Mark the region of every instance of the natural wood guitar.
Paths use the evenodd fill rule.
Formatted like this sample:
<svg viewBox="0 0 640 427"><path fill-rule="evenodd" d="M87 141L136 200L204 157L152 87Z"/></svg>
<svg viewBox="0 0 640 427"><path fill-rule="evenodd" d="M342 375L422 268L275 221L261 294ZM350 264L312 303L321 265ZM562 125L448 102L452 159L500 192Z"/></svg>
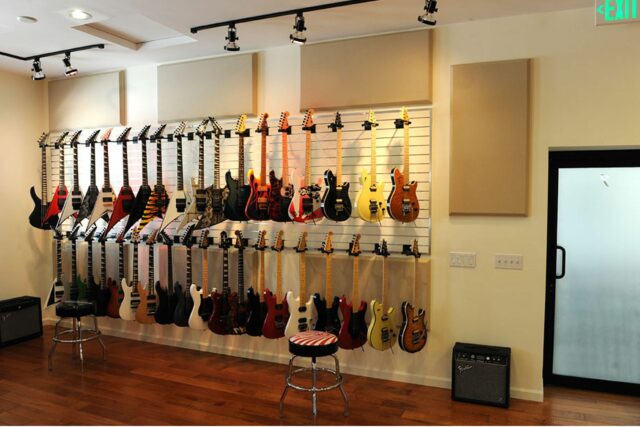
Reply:
<svg viewBox="0 0 640 427"><path fill-rule="evenodd" d="M389 256L386 240L383 239L381 244L376 244L376 255L381 256L383 263L383 276L382 280L383 290L382 303L374 299L371 302L371 309L372 315L368 330L367 336L369 344L376 350L383 351L393 347L397 339L394 320L394 307L388 307L388 293L389 281L387 265L387 259Z"/></svg>
<svg viewBox="0 0 640 427"><path fill-rule="evenodd" d="M259 221L269 220L269 204L271 189L271 185L267 183L266 165L267 149L267 137L269 132L268 121L269 113L263 113L259 119L257 131L261 136L261 153L260 176L256 177L252 168L249 173L249 179L251 191L247 204L245 208L245 213L248 219Z"/></svg>
<svg viewBox="0 0 640 427"><path fill-rule="evenodd" d="M290 316L289 307L286 299L282 294L283 281L282 272L282 252L284 248L283 232L282 230L277 233L276 240L272 248L276 253L276 291L275 295L268 289L264 289L264 297L267 309L262 332L263 336L270 339L275 339L283 337L285 332L285 328Z"/></svg>
<svg viewBox="0 0 640 427"><path fill-rule="evenodd" d="M387 208L390 216L397 221L405 223L415 221L419 214L420 209L417 194L417 181L410 181L410 128L409 130L410 123L407 109L403 106L401 118L396 121L396 126L402 128L404 135L403 158L403 170L402 172L397 168L392 169L391 173L392 189L387 201Z"/></svg>

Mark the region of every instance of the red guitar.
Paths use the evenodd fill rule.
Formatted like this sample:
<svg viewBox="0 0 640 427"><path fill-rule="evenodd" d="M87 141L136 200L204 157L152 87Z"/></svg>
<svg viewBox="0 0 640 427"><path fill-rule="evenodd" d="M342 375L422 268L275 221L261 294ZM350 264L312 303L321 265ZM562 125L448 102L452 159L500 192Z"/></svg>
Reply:
<svg viewBox="0 0 640 427"><path fill-rule="evenodd" d="M45 223L49 222L52 218L61 212L68 195L68 191L65 182L65 164L64 141L69 132L63 132L54 143L55 148L58 149L59 157L59 182L57 188L56 188L44 219Z"/></svg>
<svg viewBox="0 0 640 427"><path fill-rule="evenodd" d="M353 283L352 300L350 304L344 294L339 302L343 320L338 337L338 343L341 348L346 349L354 349L363 346L367 341L367 325L365 319L367 304L365 301L361 301L359 307L355 305L357 300L360 299L359 292L359 256L361 252L359 243L360 239L360 235L356 234L350 244L349 255L353 257Z"/></svg>
<svg viewBox="0 0 640 427"><path fill-rule="evenodd" d="M135 195L129 184L129 171L128 164L127 139L132 127L128 127L117 137L117 142L122 145L123 186L121 188L114 205L112 214L107 227L104 233L106 234L117 224L126 217L128 216L131 211Z"/></svg>
<svg viewBox="0 0 640 427"><path fill-rule="evenodd" d="M284 336L286 325L290 316L287 300L282 294L282 250L284 249L283 232L281 229L278 234L274 245L272 248L277 254L276 270L277 286L275 296L269 289L265 289L264 296L267 308L267 312L262 330L262 334L267 338L274 339L280 338ZM283 301L279 305L278 301Z"/></svg>
<svg viewBox="0 0 640 427"><path fill-rule="evenodd" d="M236 292L231 293L229 282L228 251L231 246L232 242L225 231L222 231L220 237L221 241L219 245L223 252L222 285L222 294L215 289L211 294L211 298L213 302L213 308L211 316L208 321L208 327L213 333L221 335L234 334L238 327L237 320L238 300L238 296Z"/></svg>
<svg viewBox="0 0 640 427"><path fill-rule="evenodd" d="M269 220L269 202L271 191L271 186L267 183L266 164L266 160L268 128L267 120L269 116L267 113L263 113L260 117L256 131L261 133L261 161L260 178L256 177L253 170L250 170L249 175L251 193L245 209L246 216L250 219L260 221Z"/></svg>

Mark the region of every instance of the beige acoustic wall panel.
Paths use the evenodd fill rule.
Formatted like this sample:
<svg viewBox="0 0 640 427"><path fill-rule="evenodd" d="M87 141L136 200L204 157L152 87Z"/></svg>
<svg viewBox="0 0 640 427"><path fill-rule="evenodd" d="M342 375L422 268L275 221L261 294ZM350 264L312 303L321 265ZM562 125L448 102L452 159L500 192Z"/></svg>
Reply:
<svg viewBox="0 0 640 427"><path fill-rule="evenodd" d="M529 126L529 59L460 65L452 66L451 134L450 189L450 214L485 215L526 215L528 202Z"/></svg>
<svg viewBox="0 0 640 427"><path fill-rule="evenodd" d="M432 102L432 64L430 30L415 31L315 44L303 46L301 52L301 110L312 108L328 110L353 107L365 107L407 104L427 104Z"/></svg>
<svg viewBox="0 0 640 427"><path fill-rule="evenodd" d="M111 72L102 74L84 76L68 79L48 81L49 125L51 130L75 129L80 128L93 128L107 126L116 126L124 124L125 118L125 107L124 76L123 72Z"/></svg>
<svg viewBox="0 0 640 427"><path fill-rule="evenodd" d="M167 122L194 119L215 115L217 117L236 116L242 113L257 114L257 76L256 72L257 62L256 54L247 54L222 57L196 61L162 65L158 67L158 114L160 122Z"/></svg>

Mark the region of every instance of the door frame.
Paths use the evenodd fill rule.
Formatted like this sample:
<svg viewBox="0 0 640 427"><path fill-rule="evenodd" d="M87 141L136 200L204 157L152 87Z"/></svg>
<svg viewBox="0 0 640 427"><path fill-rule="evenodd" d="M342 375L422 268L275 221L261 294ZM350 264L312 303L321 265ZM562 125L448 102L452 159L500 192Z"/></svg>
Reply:
<svg viewBox="0 0 640 427"><path fill-rule="evenodd" d="M557 267L558 185L560 168L633 167L640 167L640 149L634 150L619 150L558 151L549 151L548 209L547 258L546 281L545 314L543 364L543 381L546 386L551 384L563 386L609 392L640 395L640 384L591 379L553 374L553 352L555 317L555 294Z"/></svg>

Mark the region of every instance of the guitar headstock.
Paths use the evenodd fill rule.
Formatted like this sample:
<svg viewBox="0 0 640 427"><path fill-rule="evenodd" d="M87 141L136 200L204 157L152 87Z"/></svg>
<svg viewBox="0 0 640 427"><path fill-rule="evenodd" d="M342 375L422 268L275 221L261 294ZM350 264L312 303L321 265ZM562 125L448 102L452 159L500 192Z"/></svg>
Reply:
<svg viewBox="0 0 640 427"><path fill-rule="evenodd" d="M329 231L331 232L328 232L322 244L322 246L320 250L322 253L329 254L333 253L334 249L332 243L333 236L333 232Z"/></svg>
<svg viewBox="0 0 640 427"><path fill-rule="evenodd" d="M86 145L94 144L97 140L97 138L100 132L100 129L97 129L92 132L85 142Z"/></svg>
<svg viewBox="0 0 640 427"><path fill-rule="evenodd" d="M339 129L341 129L345 126L342 123L341 115L340 112L337 112L335 118L334 122L329 125L328 127L334 132L335 132Z"/></svg>
<svg viewBox="0 0 640 427"><path fill-rule="evenodd" d="M164 230L160 232L159 233L160 238L164 244L168 246L172 246L174 242L174 239L170 236L167 234L165 230Z"/></svg>
<svg viewBox="0 0 640 427"><path fill-rule="evenodd" d="M247 115L245 114L241 114L238 119L236 125L235 129L235 133L239 135L244 135L246 131L246 125Z"/></svg>
<svg viewBox="0 0 640 427"><path fill-rule="evenodd" d="M192 236L193 231L195 227L195 223L194 225L193 223L186 226L181 236L181 240L180 240L183 246L190 247L193 245Z"/></svg>
<svg viewBox="0 0 640 427"><path fill-rule="evenodd" d="M395 120L395 125L397 129L401 129L411 124L409 116L408 110L406 107L402 107L400 118Z"/></svg>
<svg viewBox="0 0 640 427"><path fill-rule="evenodd" d="M267 246L266 241L266 232L265 230L261 230L260 232L259 230L257 241L254 247L257 251L258 250L264 251L265 250Z"/></svg>
<svg viewBox="0 0 640 427"><path fill-rule="evenodd" d="M140 242L140 235L137 229L133 231L131 237L131 243L135 245L139 244Z"/></svg>
<svg viewBox="0 0 640 427"><path fill-rule="evenodd" d="M284 249L284 242L283 238L284 232L280 230L277 235L274 244L271 248L273 250L277 252L282 252Z"/></svg>
<svg viewBox="0 0 640 427"><path fill-rule="evenodd" d="M150 246L155 244L156 243L159 230L157 229L155 229L148 235L146 240L146 244Z"/></svg>
<svg viewBox="0 0 640 427"><path fill-rule="evenodd" d="M49 133L47 132L43 132L41 136L39 138L37 142L38 146L43 149L46 148L46 140L48 139L49 135Z"/></svg>
<svg viewBox="0 0 640 427"><path fill-rule="evenodd" d="M207 119L204 119L198 126L195 131L195 132L198 136L203 137L206 132L206 129L209 122L209 121L208 117Z"/></svg>
<svg viewBox="0 0 640 427"><path fill-rule="evenodd" d="M368 116L367 120L363 123L364 128L368 130L372 128L377 127L378 125L376 118L375 113L373 110L369 110Z"/></svg>
<svg viewBox="0 0 640 427"><path fill-rule="evenodd" d="M173 136L180 139L183 137L185 129L186 129L186 124L185 122L181 122L176 128L173 133Z"/></svg>
<svg viewBox="0 0 640 427"><path fill-rule="evenodd" d="M103 133L101 137L101 143L104 145L108 144L109 140L110 140L110 136L112 132L112 128L107 128Z"/></svg>
<svg viewBox="0 0 640 427"><path fill-rule="evenodd" d="M220 242L219 247L223 249L229 249L231 246L231 239L230 239L225 231L220 232Z"/></svg>
<svg viewBox="0 0 640 427"><path fill-rule="evenodd" d="M198 247L202 249L207 249L209 246L209 237L208 239L209 233L209 229L204 229L201 233L198 242Z"/></svg>
<svg viewBox="0 0 640 427"><path fill-rule="evenodd" d="M61 133L55 141L54 144L55 147L59 149L64 145L64 141L70 132L66 131L62 133Z"/></svg>
<svg viewBox="0 0 640 427"><path fill-rule="evenodd" d="M214 117L209 117L209 122L210 122L213 129L213 134L217 137L219 138L224 132L223 128L222 128Z"/></svg>
<svg viewBox="0 0 640 427"><path fill-rule="evenodd" d="M243 238L243 234L240 230L236 230L235 233L236 237L235 248L240 251L242 251L246 248L247 244L247 239Z"/></svg>
<svg viewBox="0 0 640 427"><path fill-rule="evenodd" d="M288 131L290 127L288 120L290 113L287 111L283 112L282 112L279 120L278 131L281 132L288 132Z"/></svg>
<svg viewBox="0 0 640 427"><path fill-rule="evenodd" d="M126 142L129 134L132 128L130 127L126 127L117 138L117 142L122 143Z"/></svg>
<svg viewBox="0 0 640 427"><path fill-rule="evenodd" d="M77 146L80 135L83 132L80 130L76 130L71 136L68 143L70 146L75 147Z"/></svg>
<svg viewBox="0 0 640 427"><path fill-rule="evenodd" d="M95 225L85 232L84 240L90 243L94 240L95 235L98 228L98 227Z"/></svg>
<svg viewBox="0 0 640 427"><path fill-rule="evenodd" d="M305 232L302 232L299 238L296 248L296 252L301 253L301 252L305 252L308 250L307 243L307 238L308 234L305 230Z"/></svg>
<svg viewBox="0 0 640 427"><path fill-rule="evenodd" d="M377 255L385 257L385 258L389 256L390 254L388 250L388 246L386 241L384 238L381 243L376 243L375 246L374 253Z"/></svg>
<svg viewBox="0 0 640 427"><path fill-rule="evenodd" d="M307 130L311 131L315 130L315 124L313 120L314 109L309 109L305 114L303 121L303 130L307 131Z"/></svg>
<svg viewBox="0 0 640 427"><path fill-rule="evenodd" d="M421 254L418 247L418 243L417 239L414 239L413 243L409 244L403 245L403 249L402 253L407 256L412 256L416 258L416 259L421 257Z"/></svg>
<svg viewBox="0 0 640 427"><path fill-rule="evenodd" d="M359 256L361 253L360 243L361 235L359 234L355 234L352 240L349 245L349 249L348 252L350 256Z"/></svg>
<svg viewBox="0 0 640 427"><path fill-rule="evenodd" d="M148 133L151 127L151 125L145 125L138 133L136 137L137 141L149 139L148 138Z"/></svg>
<svg viewBox="0 0 640 427"><path fill-rule="evenodd" d="M156 141L162 140L164 132L166 128L166 124L161 124L158 128L154 133L151 138L151 140Z"/></svg>
<svg viewBox="0 0 640 427"><path fill-rule="evenodd" d="M257 127L256 132L266 134L268 135L268 131L269 129L267 120L270 114L266 113L262 113L259 118Z"/></svg>

